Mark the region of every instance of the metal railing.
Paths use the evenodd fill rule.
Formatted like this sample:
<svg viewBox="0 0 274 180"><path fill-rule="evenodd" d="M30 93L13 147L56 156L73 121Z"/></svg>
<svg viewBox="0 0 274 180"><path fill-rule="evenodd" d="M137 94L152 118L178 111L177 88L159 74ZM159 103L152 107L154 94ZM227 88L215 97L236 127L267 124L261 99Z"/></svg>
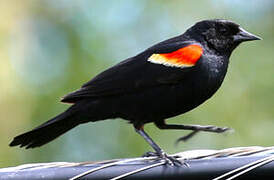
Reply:
<svg viewBox="0 0 274 180"><path fill-rule="evenodd" d="M46 179L68 179L72 180L81 179L111 179L111 180L126 179L193 179L197 180L202 179L222 180L243 179L274 179L274 147L239 147L220 150L192 150L171 155L188 165L176 166L171 166L160 160L156 157L146 157L122 159L96 162L86 162L76 163L62 162L44 163L28 164L0 169L0 179L10 180L21 179L19 180Z"/></svg>

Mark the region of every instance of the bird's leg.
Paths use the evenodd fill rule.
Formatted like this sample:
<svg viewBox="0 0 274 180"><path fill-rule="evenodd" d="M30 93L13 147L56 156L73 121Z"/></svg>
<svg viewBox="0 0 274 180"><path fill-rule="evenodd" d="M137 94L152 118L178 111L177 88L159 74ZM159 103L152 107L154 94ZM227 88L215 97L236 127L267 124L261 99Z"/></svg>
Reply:
<svg viewBox="0 0 274 180"><path fill-rule="evenodd" d="M139 127L134 126L136 127L135 128L136 132L142 136L150 145L155 151L157 156L161 158L162 159L163 159L169 164L173 166L174 165L182 165L182 162L171 156L169 156L154 142L144 130L143 126Z"/></svg>
<svg viewBox="0 0 274 180"><path fill-rule="evenodd" d="M200 131L197 130L195 130L190 133L177 139L175 143L176 146L180 141L186 141L193 137L195 135Z"/></svg>
<svg viewBox="0 0 274 180"><path fill-rule="evenodd" d="M198 125L186 125L170 124L166 124L164 120L160 121L156 121L155 124L159 129L168 129L185 130L190 130L194 131L189 134L178 139L176 142L177 143L181 141L186 141L192 137L196 134L201 131L210 132L218 133L222 133L228 130L230 130L230 128L224 127L219 127L211 125L204 126Z"/></svg>

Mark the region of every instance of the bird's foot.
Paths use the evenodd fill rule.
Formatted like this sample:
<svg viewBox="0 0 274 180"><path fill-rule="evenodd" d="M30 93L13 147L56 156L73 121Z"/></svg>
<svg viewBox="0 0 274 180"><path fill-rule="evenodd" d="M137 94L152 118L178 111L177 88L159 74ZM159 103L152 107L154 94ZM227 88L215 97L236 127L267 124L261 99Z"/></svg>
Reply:
<svg viewBox="0 0 274 180"><path fill-rule="evenodd" d="M212 125L207 125L209 126L204 126L204 129L201 129L201 131L213 132L217 133L221 133L225 132L229 130L231 130L231 128L225 127L220 127Z"/></svg>
<svg viewBox="0 0 274 180"><path fill-rule="evenodd" d="M203 131L205 132L222 133L226 132L231 130L231 128L225 127L221 127L210 125L206 126L196 126L197 129L192 131L192 132L185 136L178 138L175 143L177 145L178 143L182 141L186 141L193 137L195 135L199 132Z"/></svg>
<svg viewBox="0 0 274 180"><path fill-rule="evenodd" d="M184 165L188 167L190 166L186 163L186 162L178 160L179 156L174 156L168 155L164 152L159 153L155 152L147 152L141 157L156 157L161 160L163 160L167 163L164 163L172 166L180 166Z"/></svg>
<svg viewBox="0 0 274 180"><path fill-rule="evenodd" d="M152 152L150 151L145 153L141 156L144 157L156 157L157 156L158 158L158 154L156 152Z"/></svg>
<svg viewBox="0 0 274 180"><path fill-rule="evenodd" d="M182 166L184 165L188 167L190 166L184 161L181 161L177 159L179 157L177 156L173 156L166 154L167 153L162 152L159 157L161 159L165 161L165 164L167 164L171 166Z"/></svg>

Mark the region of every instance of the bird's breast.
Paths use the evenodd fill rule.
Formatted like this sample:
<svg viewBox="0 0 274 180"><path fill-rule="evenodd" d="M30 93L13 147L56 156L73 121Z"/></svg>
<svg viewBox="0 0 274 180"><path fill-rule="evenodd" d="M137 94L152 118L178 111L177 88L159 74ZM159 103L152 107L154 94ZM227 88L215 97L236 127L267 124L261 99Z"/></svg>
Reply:
<svg viewBox="0 0 274 180"><path fill-rule="evenodd" d="M195 87L196 89L201 91L200 96L202 96L201 99L207 99L209 98L218 90L222 83L226 74L228 66L228 59L220 57L218 57L215 55L209 56L211 55L207 55L207 57L202 59L201 63L198 66L194 76L196 77L197 82L192 82L195 83Z"/></svg>

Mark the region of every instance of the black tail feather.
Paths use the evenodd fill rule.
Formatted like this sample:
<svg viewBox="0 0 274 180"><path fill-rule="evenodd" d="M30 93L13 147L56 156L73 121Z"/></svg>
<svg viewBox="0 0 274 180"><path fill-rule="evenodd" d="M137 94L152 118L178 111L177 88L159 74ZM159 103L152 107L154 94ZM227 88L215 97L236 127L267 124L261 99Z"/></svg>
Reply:
<svg viewBox="0 0 274 180"><path fill-rule="evenodd" d="M15 137L11 143L8 145L12 146L16 146L25 147L26 149L31 148L33 148L41 146L53 140L71 129L78 125L77 120L74 119L74 116L67 112L65 112L48 121L34 129L30 131Z"/></svg>

